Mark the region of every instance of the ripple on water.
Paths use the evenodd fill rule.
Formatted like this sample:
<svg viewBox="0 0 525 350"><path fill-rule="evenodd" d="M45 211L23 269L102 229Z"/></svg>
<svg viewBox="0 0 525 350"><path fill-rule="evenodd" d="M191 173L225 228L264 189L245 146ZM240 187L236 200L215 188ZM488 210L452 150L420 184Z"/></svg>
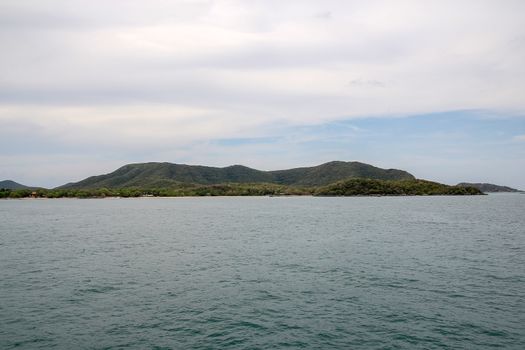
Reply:
<svg viewBox="0 0 525 350"><path fill-rule="evenodd" d="M487 196L480 198L442 197L370 198L220 198L67 201L0 201L0 349L62 349L85 348L108 349L330 349L522 349L525 339L523 330L525 303L525 254L518 254L525 250L525 196Z"/></svg>

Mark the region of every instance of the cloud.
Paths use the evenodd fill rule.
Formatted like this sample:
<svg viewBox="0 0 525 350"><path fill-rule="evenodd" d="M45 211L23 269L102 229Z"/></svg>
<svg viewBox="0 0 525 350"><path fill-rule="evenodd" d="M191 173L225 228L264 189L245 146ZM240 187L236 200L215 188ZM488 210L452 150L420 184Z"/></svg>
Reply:
<svg viewBox="0 0 525 350"><path fill-rule="evenodd" d="M49 161L58 161L71 154L89 158L96 154L127 161L149 158L161 160L189 159L189 153L201 154L203 161L219 139L281 139L289 128L312 128L313 132L296 137L330 140L322 126L345 120L367 117L395 117L455 110L477 110L492 115L493 111L522 118L525 111L525 88L524 1L511 1L346 1L152 1L7 0L0 3L0 121L9 134L0 141L0 156L30 157L48 155ZM325 142L319 154L341 156L346 154ZM260 145L241 145L258 155L245 159L265 158ZM216 153L216 163L223 163L235 157ZM289 142L289 150L301 153L299 143ZM353 152L347 156L359 158L359 153ZM274 154L267 143L265 151Z"/></svg>
<svg viewBox="0 0 525 350"><path fill-rule="evenodd" d="M428 2L423 5L416 2L371 2L366 4L351 2L307 2L304 6L292 3L285 5L276 13L273 2L204 2L192 7L185 2L172 4L164 1L145 2L135 1L110 4L95 1L88 4L81 2L75 6L46 1L33 3L9 1L4 3L4 17L8 19L1 37L3 51L0 89L4 103L64 103L87 104L129 101L178 104L187 101L193 104L245 101L253 110L284 114L298 118L336 119L342 116L397 113L405 114L462 108L523 109L523 79L517 78L525 72L520 63L525 59L524 46L513 44L524 32L518 12L525 7L519 2L492 3L488 2ZM307 98L316 115L312 116L298 106L296 97ZM372 82L389 82L383 91L371 90ZM314 15L321 13L332 13L331 21L319 21Z"/></svg>
<svg viewBox="0 0 525 350"><path fill-rule="evenodd" d="M237 115L224 115L210 109L171 105L116 105L88 107L78 106L5 106L0 109L0 122L12 133L5 136L1 142L4 146L0 153L9 152L11 142L10 138L26 142L25 134L29 140L40 135L43 142L53 141L70 144L74 147L91 145L111 147L115 149L133 149L140 148L182 145L189 142L214 138L218 135L225 137L232 137L250 128L255 129L251 120L241 118ZM39 146L36 151L43 151Z"/></svg>
<svg viewBox="0 0 525 350"><path fill-rule="evenodd" d="M517 135L512 138L513 141L524 142L525 142L525 134L521 134L523 135Z"/></svg>

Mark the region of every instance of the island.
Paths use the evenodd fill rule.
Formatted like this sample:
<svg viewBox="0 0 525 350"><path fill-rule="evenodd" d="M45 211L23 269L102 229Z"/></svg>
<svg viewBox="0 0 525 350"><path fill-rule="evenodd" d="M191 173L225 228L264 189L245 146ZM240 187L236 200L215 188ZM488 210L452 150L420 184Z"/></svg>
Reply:
<svg viewBox="0 0 525 350"><path fill-rule="evenodd" d="M396 196L419 195L479 195L484 193L473 186L451 186L421 179L417 179L411 174L403 170L379 168L365 163L334 161L315 166L272 171L263 171L240 165L235 165L222 168L204 166L167 163L150 163L128 164L108 174L92 176L78 182L73 182L51 189L36 189L26 188L18 189L0 188L0 198L58 198L65 197L88 198L121 197L141 197L145 196L164 197L197 196L276 196L299 195L322 196Z"/></svg>

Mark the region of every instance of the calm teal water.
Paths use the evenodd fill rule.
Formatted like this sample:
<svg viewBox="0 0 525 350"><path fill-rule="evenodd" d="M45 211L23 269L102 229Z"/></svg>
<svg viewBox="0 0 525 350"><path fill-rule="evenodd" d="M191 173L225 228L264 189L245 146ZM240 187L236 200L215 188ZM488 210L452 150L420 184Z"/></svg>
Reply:
<svg viewBox="0 0 525 350"><path fill-rule="evenodd" d="M464 197L303 198L220 198L0 200L0 349L272 349L276 348L321 349L525 349L525 194Z"/></svg>

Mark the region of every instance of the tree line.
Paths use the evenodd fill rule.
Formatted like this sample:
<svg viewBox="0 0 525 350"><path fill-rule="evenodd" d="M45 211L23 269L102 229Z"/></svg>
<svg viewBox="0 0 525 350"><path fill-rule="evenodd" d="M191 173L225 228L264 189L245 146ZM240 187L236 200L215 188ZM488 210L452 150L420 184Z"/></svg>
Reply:
<svg viewBox="0 0 525 350"><path fill-rule="evenodd" d="M167 188L143 188L137 187L115 188L80 189L0 189L0 198L92 198L121 197L125 198L150 196L155 197L219 196L269 196L292 195L337 196L374 196L431 195L475 195L483 193L474 187L451 186L424 180L381 180L357 178L352 178L334 183L326 186L310 187L288 186L264 183L244 184L235 183L211 185L189 185Z"/></svg>

